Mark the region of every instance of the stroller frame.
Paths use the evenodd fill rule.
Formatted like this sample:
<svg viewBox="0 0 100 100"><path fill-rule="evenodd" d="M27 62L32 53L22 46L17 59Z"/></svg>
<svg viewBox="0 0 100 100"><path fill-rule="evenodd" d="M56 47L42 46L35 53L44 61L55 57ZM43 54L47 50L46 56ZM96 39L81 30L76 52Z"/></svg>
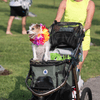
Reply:
<svg viewBox="0 0 100 100"><path fill-rule="evenodd" d="M38 100L45 100L44 97L49 95L52 94L60 89L64 86L65 86L67 80L69 76L70 71L72 70L72 74L74 79L73 82L76 89L76 98L72 98L72 100L85 100L81 98L84 98L83 94L80 98L78 86L78 84L76 71L76 67L78 62L77 56L79 52L79 49L83 40L84 36L84 34L82 30L83 30L83 28L81 24L80 23L70 22L56 22L56 24L58 24L63 25L61 24L68 25L77 25L77 23L80 27L80 35L82 35L82 38L79 39L79 42L74 53L74 55L71 60L71 62L72 62L68 68L67 73L65 79L61 85L51 90L44 93L38 93L34 91L30 88L28 84L28 80L34 80L30 77L31 75L31 66L35 64L31 62L33 61L30 62L30 69L27 77L26 78L25 82L27 87L32 93L34 95L38 97ZM87 91L89 95L89 100L92 100L92 96L91 91L89 88L85 88L87 89L85 92ZM62 62L64 63L68 63L69 61L70 60L66 59ZM53 28L53 25L52 26Z"/></svg>

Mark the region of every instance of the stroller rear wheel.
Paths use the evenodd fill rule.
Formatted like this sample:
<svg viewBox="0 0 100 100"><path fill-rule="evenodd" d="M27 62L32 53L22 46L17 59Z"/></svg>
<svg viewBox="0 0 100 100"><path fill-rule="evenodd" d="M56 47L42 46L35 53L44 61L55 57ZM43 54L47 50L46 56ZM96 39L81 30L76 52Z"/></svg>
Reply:
<svg viewBox="0 0 100 100"><path fill-rule="evenodd" d="M82 93L81 100L92 100L92 93L90 89L90 88L87 87L83 89Z"/></svg>

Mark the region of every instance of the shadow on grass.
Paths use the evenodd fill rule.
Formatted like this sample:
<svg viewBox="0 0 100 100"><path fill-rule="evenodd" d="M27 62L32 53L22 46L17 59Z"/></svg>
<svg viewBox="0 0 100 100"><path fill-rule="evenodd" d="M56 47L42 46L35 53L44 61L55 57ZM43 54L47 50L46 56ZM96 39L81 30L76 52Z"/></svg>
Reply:
<svg viewBox="0 0 100 100"><path fill-rule="evenodd" d="M22 31L22 27L20 24L18 25L19 24L15 25L17 24L12 24L11 31L11 32L14 31L20 34L23 34L21 33ZM0 26L1 30L3 30L6 34L6 30L8 28L1 25Z"/></svg>
<svg viewBox="0 0 100 100"><path fill-rule="evenodd" d="M9 12L10 14L10 10L8 9L0 9L0 12Z"/></svg>
<svg viewBox="0 0 100 100"><path fill-rule="evenodd" d="M6 32L7 27L5 27L2 25L0 25L0 30L4 30L2 31Z"/></svg>
<svg viewBox="0 0 100 100"><path fill-rule="evenodd" d="M11 31L17 32L18 34L22 34L22 26L20 21L18 24L12 24ZM26 31L29 30L29 25L30 27L31 23L26 23Z"/></svg>
<svg viewBox="0 0 100 100"><path fill-rule="evenodd" d="M32 94L31 93L27 88L25 82L25 78L24 78L20 76L15 78L17 79L17 80L15 84L15 89L9 94L9 98L5 100L27 100L31 98ZM25 90L21 90L20 87L25 87L27 89Z"/></svg>
<svg viewBox="0 0 100 100"><path fill-rule="evenodd" d="M22 26L20 21L19 24L12 24L11 32L12 31L14 31L18 33L18 34L22 34Z"/></svg>
<svg viewBox="0 0 100 100"><path fill-rule="evenodd" d="M22 26L20 22L18 26L18 24L12 24L11 31L11 32L14 31L20 34L22 34ZM0 26L1 30L3 30L6 34L6 30L8 28L1 25Z"/></svg>
<svg viewBox="0 0 100 100"><path fill-rule="evenodd" d="M96 9L96 10L100 10L100 6L99 5L95 5Z"/></svg>
<svg viewBox="0 0 100 100"><path fill-rule="evenodd" d="M10 18L10 11L6 12L5 11L5 16L9 16ZM9 13L8 14L8 12L9 12Z"/></svg>
<svg viewBox="0 0 100 100"><path fill-rule="evenodd" d="M58 7L50 5L43 4L39 4L37 5L33 5L36 7L49 9L58 9Z"/></svg>
<svg viewBox="0 0 100 100"><path fill-rule="evenodd" d="M94 19L93 18L92 24L95 25L100 25L100 20Z"/></svg>
<svg viewBox="0 0 100 100"><path fill-rule="evenodd" d="M96 31L95 34L100 34L100 31Z"/></svg>
<svg viewBox="0 0 100 100"><path fill-rule="evenodd" d="M91 38L92 43L96 45L94 46L100 46L100 39Z"/></svg>

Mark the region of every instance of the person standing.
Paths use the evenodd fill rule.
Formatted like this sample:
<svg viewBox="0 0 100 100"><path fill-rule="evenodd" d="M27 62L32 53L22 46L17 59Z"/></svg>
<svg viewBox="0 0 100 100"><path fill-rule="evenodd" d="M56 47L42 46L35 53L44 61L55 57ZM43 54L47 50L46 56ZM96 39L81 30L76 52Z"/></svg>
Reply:
<svg viewBox="0 0 100 100"><path fill-rule="evenodd" d="M91 0L62 0L62 1L59 6L55 20L58 22L60 22L61 19L64 13L64 22L78 22L82 24L84 28L83 30L85 33L84 41L82 43L83 56L83 60L81 63L80 61L78 66L78 70L79 68L81 73L82 66L87 55L90 48L90 40L91 42L90 35L90 29L93 17L95 10L95 5L93 1ZM80 85L79 87L80 89L83 83L83 79L82 81L81 76L79 76L79 85Z"/></svg>
<svg viewBox="0 0 100 100"><path fill-rule="evenodd" d="M22 34L27 34L26 27L25 29L26 24L26 20L27 12L29 8L30 5L31 7L32 1L33 0L24 1L26 0L11 0L10 3L10 17L8 21L8 26L7 27L6 34L12 34L11 31L11 26L13 21L16 16L21 16L22 18Z"/></svg>

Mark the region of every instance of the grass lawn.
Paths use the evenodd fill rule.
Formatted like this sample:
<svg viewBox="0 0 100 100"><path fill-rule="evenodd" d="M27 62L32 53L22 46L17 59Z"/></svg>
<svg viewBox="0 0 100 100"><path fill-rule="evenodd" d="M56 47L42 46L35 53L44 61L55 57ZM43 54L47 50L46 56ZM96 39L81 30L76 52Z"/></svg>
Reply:
<svg viewBox="0 0 100 100"><path fill-rule="evenodd" d="M29 39L28 35L22 35L21 32L21 20L14 20L13 25L12 23L11 33L12 31L13 35L7 35L5 34L8 20L9 19L10 11L9 2L7 3L0 1L0 65L1 65L6 69L13 73L7 76L0 76L0 100L27 100L31 97L31 93L27 88L25 84L25 79L28 73L29 69L29 61L32 57L32 54L31 43L29 40ZM99 76L100 74L100 67L99 69L100 61L100 16L100 0L92 0L94 1L96 6L95 13L92 24L91 29L91 39L92 43L95 43L95 46L91 46L91 50L90 50L86 59L83 66L82 71L82 77L85 81L90 78L93 77ZM31 23L41 23L45 24L48 29L53 22L55 18L58 7L61 0L33 0L33 3L29 11L34 13L38 16L34 18L30 17L27 17L27 21L26 28L28 30ZM63 22L63 17L62 20Z"/></svg>

